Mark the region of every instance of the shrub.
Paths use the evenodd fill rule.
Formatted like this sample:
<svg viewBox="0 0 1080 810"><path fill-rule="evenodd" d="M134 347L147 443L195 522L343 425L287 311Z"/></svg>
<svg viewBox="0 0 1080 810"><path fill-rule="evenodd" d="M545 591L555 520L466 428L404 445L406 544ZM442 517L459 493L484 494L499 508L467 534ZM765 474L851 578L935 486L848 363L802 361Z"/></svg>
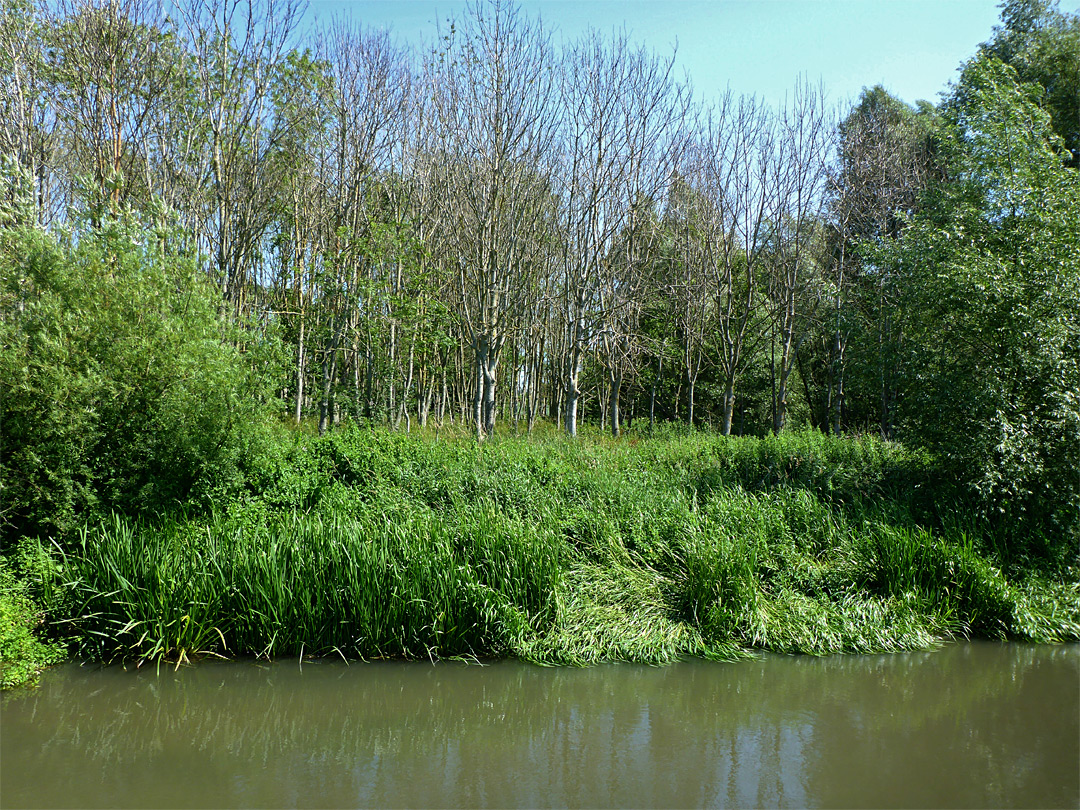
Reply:
<svg viewBox="0 0 1080 810"><path fill-rule="evenodd" d="M16 578L12 565L6 558L0 556L0 688L5 689L34 682L43 668L63 660L65 653L59 644L42 641L34 634L43 622L44 613L31 597L27 583Z"/></svg>
<svg viewBox="0 0 1080 810"><path fill-rule="evenodd" d="M219 318L220 293L207 282L190 257L169 251L164 237L121 219L87 231L56 235L34 228L12 226L0 231L0 373L6 387L0 402L0 465L4 510L0 515L5 535L70 537L80 523L114 509L129 513L174 509L193 498L237 487L241 459L259 384L271 377L274 353L262 339L243 356L246 339L242 330L230 332Z"/></svg>

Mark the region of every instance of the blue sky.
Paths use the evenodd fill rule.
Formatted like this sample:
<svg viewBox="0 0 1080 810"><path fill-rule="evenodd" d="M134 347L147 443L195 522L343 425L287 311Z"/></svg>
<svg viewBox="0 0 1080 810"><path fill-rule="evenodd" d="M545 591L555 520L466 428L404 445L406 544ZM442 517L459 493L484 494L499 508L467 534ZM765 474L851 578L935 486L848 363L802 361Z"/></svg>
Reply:
<svg viewBox="0 0 1080 810"><path fill-rule="evenodd" d="M781 101L799 74L823 83L830 100L838 102L857 97L862 87L882 83L890 92L911 103L919 99L936 101L962 61L973 55L978 44L988 39L999 16L998 0L523 0L521 6L527 14L539 14L558 37L573 38L590 25L604 31L625 25L635 38L666 54L677 41L679 61L702 98L714 97L729 87L737 93L757 94L774 103ZM436 21L463 15L465 0L310 0L308 15L322 20L343 13L369 26L390 28L401 41L418 44L435 38Z"/></svg>

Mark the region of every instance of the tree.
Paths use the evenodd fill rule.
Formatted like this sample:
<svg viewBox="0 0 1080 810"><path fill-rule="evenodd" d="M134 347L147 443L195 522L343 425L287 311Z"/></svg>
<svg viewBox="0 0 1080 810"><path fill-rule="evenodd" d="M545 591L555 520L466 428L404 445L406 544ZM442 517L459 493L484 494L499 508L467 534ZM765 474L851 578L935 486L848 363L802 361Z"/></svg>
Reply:
<svg viewBox="0 0 1080 810"><path fill-rule="evenodd" d="M284 121L284 134L271 154L269 174L278 180L276 206L275 239L280 265L277 275L277 298L273 305L296 345L294 418L298 425L301 421L305 399L312 329L311 304L326 251L328 232L333 228L331 204L327 192L332 136L330 130L333 83L327 62L314 57L308 52L288 54L271 87L274 115Z"/></svg>
<svg viewBox="0 0 1080 810"><path fill-rule="evenodd" d="M670 304L665 315L681 345L681 362L687 390L687 424L694 424L695 390L705 364L711 320L709 285L709 246L701 225L709 219L708 203L677 174L672 183L662 225L665 238L661 253L665 273L655 280ZM658 375L663 356L659 351Z"/></svg>
<svg viewBox="0 0 1080 810"><path fill-rule="evenodd" d="M34 226L18 225L7 206L0 208L0 373L5 389L0 402L0 473L4 494L0 521L4 534L50 535L63 540L82 522L108 511L149 512L168 510L190 501L204 504L215 483L237 474L240 450L259 400L260 383L247 356L221 338L228 335L217 315L219 296L203 277L192 258L171 250L176 237L145 229L129 219L109 218L59 237Z"/></svg>
<svg viewBox="0 0 1080 810"><path fill-rule="evenodd" d="M153 135L168 113L162 108L168 104L176 75L183 63L161 6L139 0L114 0L99 4L91 0L60 3L60 15L52 22L51 62L57 86L56 102L60 129L69 162L69 181L78 185L84 172L90 187L77 190L88 209L107 207L114 214L133 199L145 206L150 203Z"/></svg>
<svg viewBox="0 0 1080 810"><path fill-rule="evenodd" d="M193 64L194 92L188 103L202 129L200 164L194 175L209 178L209 200L200 227L213 263L215 279L236 316L245 310L245 295L253 288L254 268L261 258L261 241L273 218L273 182L269 173L271 156L293 119L272 116L271 91L274 79L285 64L301 9L297 0L195 0L182 6L185 45Z"/></svg>
<svg viewBox="0 0 1080 810"><path fill-rule="evenodd" d="M0 10L0 154L13 157L27 172L26 176L35 191L27 199L33 202L33 221L45 223L51 220L54 213L50 191L53 175L50 165L56 146L56 115L52 100L55 94L45 57L48 23L34 3L23 0L4 0Z"/></svg>
<svg viewBox="0 0 1080 810"><path fill-rule="evenodd" d="M836 302L842 311L837 315L836 357L841 356L853 334L860 345L854 364L862 367L858 378L865 410L859 420L868 425L876 423L883 437L893 436L897 389L897 360L894 351L904 337L895 328L895 308L903 281L894 268L876 265L866 256L871 249L896 241L905 225L917 212L925 187L941 173L931 136L936 113L928 108L913 109L878 86L864 91L859 101L838 127L838 165L834 171L830 192L834 237L844 241L834 249L842 252L844 284L837 293L845 297ZM856 381L848 377L835 383L854 391ZM838 375L849 369L833 361Z"/></svg>
<svg viewBox="0 0 1080 810"><path fill-rule="evenodd" d="M613 437L620 435L620 400L623 381L636 370L635 357L640 353L638 327L650 267L654 264L660 233L658 208L687 144L685 126L690 110L689 87L673 81L674 54L666 59L642 50L631 55L625 80L620 88L616 120L626 142L616 145L616 159L622 162L621 171L616 174L615 197L626 211L611 254L600 265L599 301L602 325L600 342L607 374L608 400L607 410Z"/></svg>
<svg viewBox="0 0 1080 810"><path fill-rule="evenodd" d="M478 441L494 431L497 371L504 346L529 302L537 269L541 267L542 233L550 226L552 191L545 165L556 130L553 58L548 36L538 21L524 19L516 8L500 0L472 7L464 20L453 24L445 40L445 50L432 56L427 67L427 86L433 100L432 109L440 128L442 163L444 220L456 255L462 320L466 326L474 359L474 420Z"/></svg>
<svg viewBox="0 0 1080 810"><path fill-rule="evenodd" d="M1014 68L1020 81L1035 83L1044 91L1039 103L1049 114L1053 131L1062 139L1069 154L1067 162L1072 168L1080 168L1080 93L1076 92L1080 84L1080 14L1061 13L1057 0L1007 0L1002 5L1002 25L995 27L993 38L982 46L984 51Z"/></svg>
<svg viewBox="0 0 1080 810"><path fill-rule="evenodd" d="M703 201L700 231L716 322L717 358L723 392L721 434L730 435L735 402L736 386L762 330L761 287L764 258L781 213L777 206L776 183L780 168L775 120L766 108L753 97L735 98L727 93L716 108L708 113L694 149L692 180Z"/></svg>
<svg viewBox="0 0 1080 810"><path fill-rule="evenodd" d="M776 209L781 221L777 233L777 248L773 258L769 300L771 305L774 330L780 341L779 367L776 374L772 430L777 433L784 429L787 420L789 379L800 346L805 336L798 310L809 275L820 257L820 241L818 237L828 143L823 94L805 83L798 83L790 105L781 111L778 124L781 145L780 168L777 174Z"/></svg>
<svg viewBox="0 0 1080 810"><path fill-rule="evenodd" d="M985 53L968 62L942 109L941 139L949 176L930 188L926 201L900 239L883 247L874 260L906 277L900 309L905 338L902 367L902 436L938 452L944 463L977 492L987 512L998 517L1020 537L1027 531L1077 543L1080 500L1075 471L1080 468L1080 223L1080 176L1066 165L1067 154L1053 130L1050 116L1039 106L1040 88L1020 82L1015 70Z"/></svg>

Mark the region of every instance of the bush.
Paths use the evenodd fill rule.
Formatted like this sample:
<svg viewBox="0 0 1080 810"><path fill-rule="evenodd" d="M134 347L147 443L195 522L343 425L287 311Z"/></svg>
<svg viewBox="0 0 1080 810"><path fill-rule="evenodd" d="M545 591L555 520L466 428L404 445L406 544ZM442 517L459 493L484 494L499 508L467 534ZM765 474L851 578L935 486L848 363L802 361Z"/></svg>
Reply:
<svg viewBox="0 0 1080 810"><path fill-rule="evenodd" d="M6 385L0 404L0 475L3 487L1 523L6 537L46 535L67 539L83 521L117 510L131 514L174 509L192 499L236 487L241 454L257 403L255 393L275 353L261 340L246 348L244 331L227 329L219 317L220 293L205 280L190 257L170 251L166 235L148 232L127 221L113 221L90 231L56 235L31 226L0 229L0 376Z"/></svg>
<svg viewBox="0 0 1080 810"><path fill-rule="evenodd" d="M34 632L43 622L43 612L30 596L28 584L16 578L12 564L0 555L0 690L34 682L43 668L63 660L65 653L59 644L45 642L36 637Z"/></svg>

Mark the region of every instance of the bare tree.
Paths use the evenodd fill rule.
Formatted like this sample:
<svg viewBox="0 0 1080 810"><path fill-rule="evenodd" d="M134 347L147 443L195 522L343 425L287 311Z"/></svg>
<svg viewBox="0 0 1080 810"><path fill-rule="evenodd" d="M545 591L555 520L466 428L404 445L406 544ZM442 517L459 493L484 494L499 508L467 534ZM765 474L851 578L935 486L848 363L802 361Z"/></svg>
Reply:
<svg viewBox="0 0 1080 810"><path fill-rule="evenodd" d="M272 220L273 182L269 173L270 157L286 130L289 118L273 116L270 90L291 49L293 36L303 9L298 0L194 0L181 6L185 44L194 63L192 110L196 110L204 133L203 164L210 182L209 208L204 215L203 234L214 262L216 276L224 297L236 313L243 311L245 294L249 291L262 237Z"/></svg>
<svg viewBox="0 0 1080 810"><path fill-rule="evenodd" d="M90 206L106 205L114 211L140 190L144 205L151 187L152 162L146 147L157 125L168 113L164 110L180 59L170 37L169 23L160 4L149 0L65 0L56 7L56 16L52 22L55 40L54 69L59 82L57 97L58 117L73 175L85 171L93 185L82 193L91 195Z"/></svg>
<svg viewBox="0 0 1080 810"><path fill-rule="evenodd" d="M563 307L568 355L565 363L566 431L576 436L582 363L597 339L606 359L612 432L619 433L618 402L623 373L632 353L630 337L636 328L642 266L656 231L648 228L678 155L683 123L689 108L689 89L673 80L674 54L663 59L643 48L632 48L625 30L607 41L594 30L565 50L561 88L565 143L559 172L565 239L563 254Z"/></svg>
<svg viewBox="0 0 1080 810"><path fill-rule="evenodd" d="M546 165L557 122L554 94L554 69L549 38L539 22L523 18L511 4L495 0L469 9L465 18L454 23L444 39L444 50L431 56L427 66L428 88L433 100L432 110L441 130L440 150L447 158L443 175L446 211L443 218L449 228L457 259L462 311L474 358L474 391L473 416L479 441L494 430L496 374L503 347L529 302L534 274L544 265L538 252L543 242L538 236L550 223L552 194Z"/></svg>
<svg viewBox="0 0 1080 810"><path fill-rule="evenodd" d="M710 285L716 322L718 355L716 359L724 388L721 433L730 435L737 382L760 334L762 266L779 214L775 192L779 165L776 123L768 109L753 97L734 98L729 92L705 116L693 150L692 171L693 184L704 202L700 226L703 250L711 281Z"/></svg>
<svg viewBox="0 0 1080 810"><path fill-rule="evenodd" d="M405 407L405 395L395 400L401 326L393 302L402 295L408 282L411 236L403 220L402 165L403 133L409 113L412 73L406 54L394 45L385 31L366 31L343 21L335 22L321 45L331 84L331 109L322 175L328 210L323 224L325 265L321 342L320 432L325 432L337 412L334 390L342 361L352 369L354 409L360 410L362 366L364 370L364 410L369 417L372 409L371 391L377 360L373 337L389 332L389 415L394 419ZM406 371L406 391L413 376Z"/></svg>
<svg viewBox="0 0 1080 810"><path fill-rule="evenodd" d="M48 222L55 213L51 191L55 175L56 128L55 85L50 81L45 56L48 21L35 3L22 3L7 1L0 8L0 154L11 156L33 183L34 214L39 222Z"/></svg>
<svg viewBox="0 0 1080 810"><path fill-rule="evenodd" d="M822 259L820 234L828 140L827 120L822 91L801 80L796 85L792 99L780 112L778 117L779 163L774 178L775 209L778 215L776 246L773 255L769 302L774 331L779 337L780 349L779 366L775 373L773 431L779 433L785 426L787 417L789 381L799 347L806 333L801 327L798 311L810 266Z"/></svg>

